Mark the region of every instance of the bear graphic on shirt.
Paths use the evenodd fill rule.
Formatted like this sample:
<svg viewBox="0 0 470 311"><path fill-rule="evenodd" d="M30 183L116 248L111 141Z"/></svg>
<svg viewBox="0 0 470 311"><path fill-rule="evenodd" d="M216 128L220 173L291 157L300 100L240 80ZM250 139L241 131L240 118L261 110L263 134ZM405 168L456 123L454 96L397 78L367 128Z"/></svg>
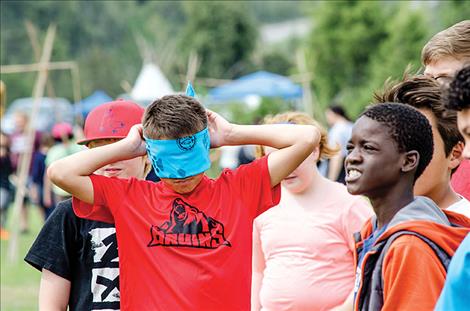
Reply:
<svg viewBox="0 0 470 311"><path fill-rule="evenodd" d="M195 234L203 232L208 232L216 225L216 221L210 217L208 217L202 212L178 198L174 200L170 216L170 220L166 222L160 227L164 232L169 233L186 233Z"/></svg>
<svg viewBox="0 0 470 311"><path fill-rule="evenodd" d="M211 217L206 216L203 212L179 198L173 201L169 219L159 226L151 226L151 240L148 246L179 246L188 247L211 248L216 248L222 245L231 246L230 242L225 239L223 224Z"/></svg>

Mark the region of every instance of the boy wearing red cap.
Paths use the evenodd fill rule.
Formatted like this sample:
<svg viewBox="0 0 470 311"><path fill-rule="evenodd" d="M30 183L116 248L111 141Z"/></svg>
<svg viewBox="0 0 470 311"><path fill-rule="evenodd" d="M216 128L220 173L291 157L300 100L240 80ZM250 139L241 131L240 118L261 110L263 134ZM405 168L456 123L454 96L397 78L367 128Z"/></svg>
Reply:
<svg viewBox="0 0 470 311"><path fill-rule="evenodd" d="M120 310L119 273L119 262L115 228L113 224L79 218L73 213L72 199L60 202L42 229L33 245L24 260L42 272L39 296L39 310L66 310L68 305L70 310L95 310L99 309L114 310ZM125 137L133 125L140 123L143 115L144 109L135 103L119 100L101 105L90 112L86 120L84 129L85 139L77 143L92 148L112 143ZM110 177L128 178L132 177L144 179L150 167L145 156L124 161L120 161L104 166L94 173Z"/></svg>

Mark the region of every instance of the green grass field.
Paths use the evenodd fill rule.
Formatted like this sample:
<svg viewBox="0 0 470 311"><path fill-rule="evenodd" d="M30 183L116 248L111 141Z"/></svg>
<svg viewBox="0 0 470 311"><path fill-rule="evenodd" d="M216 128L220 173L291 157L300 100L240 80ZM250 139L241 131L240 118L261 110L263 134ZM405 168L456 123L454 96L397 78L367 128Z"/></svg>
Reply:
<svg viewBox="0 0 470 311"><path fill-rule="evenodd" d="M43 223L43 219L37 207L30 207L29 210L30 233L20 235L19 242L19 247L18 260L14 263L10 263L7 258L8 244L9 241L1 241L0 246L1 253L0 272L0 311L30 311L38 309L38 290L41 273L30 266L23 259L37 235ZM6 225L8 229L12 227L11 218Z"/></svg>

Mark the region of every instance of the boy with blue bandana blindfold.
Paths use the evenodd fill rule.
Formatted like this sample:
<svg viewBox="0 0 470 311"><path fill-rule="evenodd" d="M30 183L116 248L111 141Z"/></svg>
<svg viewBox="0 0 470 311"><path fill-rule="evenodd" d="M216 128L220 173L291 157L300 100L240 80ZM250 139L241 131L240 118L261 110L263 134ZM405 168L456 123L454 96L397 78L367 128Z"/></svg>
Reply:
<svg viewBox="0 0 470 311"><path fill-rule="evenodd" d="M211 164L209 156L210 140L208 128L207 127L195 134L176 139L152 139L145 137L147 153L157 176L161 178L177 178L182 179L200 174L210 168ZM195 99L196 94L190 82L188 82L186 90L186 95Z"/></svg>
<svg viewBox="0 0 470 311"><path fill-rule="evenodd" d="M183 95L171 95L154 101L146 110L142 125L134 126L126 138L113 144L84 151L53 163L47 171L53 182L74 195L74 211L78 216L91 219L98 218L115 222L120 254L121 310L250 310L251 255L252 227L254 218L279 202L280 196L279 183L306 159L319 144L320 133L314 126L283 124L257 125L239 125L230 123L216 113L205 109L195 98ZM269 146L278 149L267 156L233 170L224 170L218 179L209 179L203 172L209 168L209 148L245 144ZM140 156L148 154L161 181L157 183L132 179L128 180L92 175L96 169L110 163Z"/></svg>

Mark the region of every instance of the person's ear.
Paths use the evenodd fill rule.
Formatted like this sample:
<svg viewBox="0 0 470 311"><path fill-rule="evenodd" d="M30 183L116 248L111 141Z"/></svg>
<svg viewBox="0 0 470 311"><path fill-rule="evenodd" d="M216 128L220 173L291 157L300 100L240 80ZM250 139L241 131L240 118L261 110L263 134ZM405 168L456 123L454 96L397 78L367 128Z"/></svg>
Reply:
<svg viewBox="0 0 470 311"><path fill-rule="evenodd" d="M315 147L312 153L313 157L315 160L316 163L319 159L320 155L320 147L318 146L316 147Z"/></svg>
<svg viewBox="0 0 470 311"><path fill-rule="evenodd" d="M418 152L414 150L405 153L401 168L401 171L405 173L409 172L416 169L419 163L420 156Z"/></svg>
<svg viewBox="0 0 470 311"><path fill-rule="evenodd" d="M447 167L451 170L453 170L459 166L462 160L462 155L464 148L464 143L460 141L452 148L452 149L448 157L450 161L449 163L449 167Z"/></svg>

